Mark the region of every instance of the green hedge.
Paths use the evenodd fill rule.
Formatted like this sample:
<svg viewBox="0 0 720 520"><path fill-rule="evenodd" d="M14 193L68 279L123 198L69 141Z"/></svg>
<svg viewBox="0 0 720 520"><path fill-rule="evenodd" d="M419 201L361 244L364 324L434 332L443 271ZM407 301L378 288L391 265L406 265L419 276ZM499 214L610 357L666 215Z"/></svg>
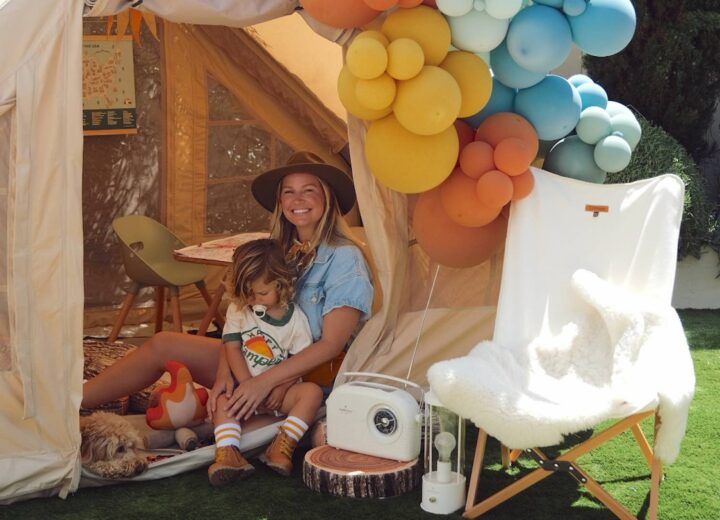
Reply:
<svg viewBox="0 0 720 520"><path fill-rule="evenodd" d="M635 107L651 121L665 129L679 141L698 160L709 151L704 138L711 122L720 91L720 0L632 0L637 16L637 26L632 41L621 53L608 57L583 57L584 65L589 76L606 90L610 99Z"/></svg>
<svg viewBox="0 0 720 520"><path fill-rule="evenodd" d="M691 255L699 258L702 247L710 243L714 225L711 218L711 210L705 194L705 184L695 162L684 147L680 143L661 128L654 125L637 112L635 114L642 127L642 138L633 153L632 160L628 167L620 172L608 175L607 183L624 183L668 173L679 175L685 184L685 199L678 251L678 259Z"/></svg>

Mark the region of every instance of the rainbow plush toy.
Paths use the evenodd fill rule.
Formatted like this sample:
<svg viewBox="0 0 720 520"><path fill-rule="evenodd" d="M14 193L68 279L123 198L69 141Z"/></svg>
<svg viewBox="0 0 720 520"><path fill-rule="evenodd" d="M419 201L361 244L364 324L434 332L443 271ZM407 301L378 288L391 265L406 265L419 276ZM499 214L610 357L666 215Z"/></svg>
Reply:
<svg viewBox="0 0 720 520"><path fill-rule="evenodd" d="M207 417L206 403L208 399L208 391L204 388L195 388L190 371L185 365L176 361L170 361L166 364L166 368L172 378L170 384L158 390L158 404L146 410L146 422L151 428L161 430L174 430L182 427L193 426L202 422Z"/></svg>

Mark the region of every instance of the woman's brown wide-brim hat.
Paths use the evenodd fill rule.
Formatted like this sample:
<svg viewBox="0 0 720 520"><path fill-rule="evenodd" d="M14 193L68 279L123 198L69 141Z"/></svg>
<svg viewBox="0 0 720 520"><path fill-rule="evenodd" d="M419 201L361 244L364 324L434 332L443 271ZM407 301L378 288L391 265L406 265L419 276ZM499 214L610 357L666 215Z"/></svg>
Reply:
<svg viewBox="0 0 720 520"><path fill-rule="evenodd" d="M334 166L327 164L316 154L304 151L300 151L293 154L287 161L285 165L271 170L265 171L253 180L251 187L252 194L259 204L267 210L272 212L275 208L277 196L278 185L285 176L292 173L308 173L316 176L326 182L333 191L338 202L340 211L343 215L349 212L355 204L356 198L352 180L345 172Z"/></svg>

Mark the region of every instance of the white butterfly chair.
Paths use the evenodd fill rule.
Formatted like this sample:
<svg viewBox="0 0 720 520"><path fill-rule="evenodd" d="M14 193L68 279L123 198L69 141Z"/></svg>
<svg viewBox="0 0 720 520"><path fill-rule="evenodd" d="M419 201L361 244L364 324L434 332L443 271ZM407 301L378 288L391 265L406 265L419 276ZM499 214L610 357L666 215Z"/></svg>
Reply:
<svg viewBox="0 0 720 520"><path fill-rule="evenodd" d="M472 472L465 517L476 517L557 471L571 475L620 518L635 517L577 464L577 458L630 428L651 468L651 486L648 518L655 518L662 464L672 462L678 454L695 385L693 368L682 326L671 304L684 188L678 176L665 175L624 185L600 185L581 182L534 169L535 187L529 197L512 205L493 341L479 343L468 356L434 364L427 374L432 389L445 406L472 420L480 429ZM525 452L537 461L540 467L494 495L475 503L488 433L517 454ZM620 422L551 460L538 447L559 444L566 434L583 431L611 418ZM654 446L649 445L638 423L651 415L655 416Z"/></svg>

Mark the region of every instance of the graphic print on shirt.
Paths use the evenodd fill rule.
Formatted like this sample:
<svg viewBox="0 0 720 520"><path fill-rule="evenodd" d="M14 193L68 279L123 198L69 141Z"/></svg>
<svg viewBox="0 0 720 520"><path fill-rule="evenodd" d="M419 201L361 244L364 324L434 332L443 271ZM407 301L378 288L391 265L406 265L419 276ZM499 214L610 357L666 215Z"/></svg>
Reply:
<svg viewBox="0 0 720 520"><path fill-rule="evenodd" d="M286 358L286 352L280 346L274 338L256 326L241 333L242 343L242 351L247 363L250 368L259 367L268 367L278 364Z"/></svg>

